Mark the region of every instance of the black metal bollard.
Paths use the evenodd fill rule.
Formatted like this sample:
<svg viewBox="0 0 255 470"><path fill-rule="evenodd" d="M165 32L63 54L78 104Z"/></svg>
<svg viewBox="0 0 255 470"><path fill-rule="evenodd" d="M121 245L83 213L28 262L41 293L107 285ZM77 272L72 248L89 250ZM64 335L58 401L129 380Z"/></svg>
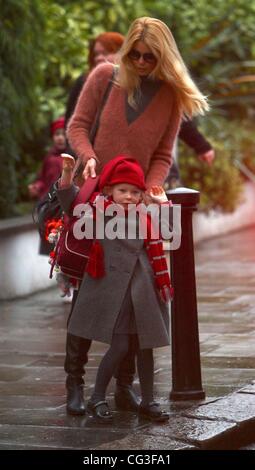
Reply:
<svg viewBox="0 0 255 470"><path fill-rule="evenodd" d="M170 399L175 400L195 400L204 398L205 394L202 388L198 324L195 271L192 220L193 211L197 209L200 193L197 191L186 188L178 188L174 190L167 191L167 197L172 200L173 204L181 204L181 210L182 235L180 248L170 252L171 275L174 289L174 299L172 303L172 313L171 317L172 335L172 389L170 393Z"/></svg>

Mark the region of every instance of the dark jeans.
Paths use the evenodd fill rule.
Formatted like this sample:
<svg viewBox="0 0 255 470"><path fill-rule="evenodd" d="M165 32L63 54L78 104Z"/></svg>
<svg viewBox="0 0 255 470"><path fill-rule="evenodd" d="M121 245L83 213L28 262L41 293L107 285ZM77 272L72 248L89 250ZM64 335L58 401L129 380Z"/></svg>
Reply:
<svg viewBox="0 0 255 470"><path fill-rule="evenodd" d="M73 382L82 384L84 383L83 376L85 373L85 366L88 361L88 352L91 346L92 340L84 338L67 333L66 344L66 355L64 367L65 371L67 374L67 385L71 385ZM136 369L135 366L135 361L137 346L136 342L131 339L129 343L129 349L127 354L121 362L119 367L115 374L115 377L118 385L131 385L134 379ZM68 326L76 300L79 291L75 290L73 296L71 310L67 322L67 326ZM134 337L136 335L130 335L130 338Z"/></svg>

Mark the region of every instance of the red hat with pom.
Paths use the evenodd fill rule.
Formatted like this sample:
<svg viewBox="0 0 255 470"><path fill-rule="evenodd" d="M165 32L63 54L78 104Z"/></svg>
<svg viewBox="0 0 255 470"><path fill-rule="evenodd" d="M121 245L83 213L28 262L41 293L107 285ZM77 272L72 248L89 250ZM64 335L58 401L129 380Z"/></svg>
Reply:
<svg viewBox="0 0 255 470"><path fill-rule="evenodd" d="M65 118L63 117L59 117L59 118L52 122L50 128L51 133L52 137L53 135L57 129L64 129L65 127Z"/></svg>
<svg viewBox="0 0 255 470"><path fill-rule="evenodd" d="M146 190L144 174L143 170L138 161L131 157L122 155L119 155L113 159L108 162L104 167L100 176L99 183L99 187L100 191L106 186L111 186L117 184L126 183L131 184L137 187L142 190Z"/></svg>

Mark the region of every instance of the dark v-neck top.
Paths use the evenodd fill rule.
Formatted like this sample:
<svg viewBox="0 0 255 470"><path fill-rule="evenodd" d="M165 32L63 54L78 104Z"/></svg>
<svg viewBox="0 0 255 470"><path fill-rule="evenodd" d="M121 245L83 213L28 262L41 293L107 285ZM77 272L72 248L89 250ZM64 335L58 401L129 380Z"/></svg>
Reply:
<svg viewBox="0 0 255 470"><path fill-rule="evenodd" d="M134 97L137 105L135 109L128 104L128 97L126 94L125 107L126 116L128 124L130 124L136 120L144 111L158 91L162 85L162 81L158 80L154 80L146 77L142 77L140 86L135 92Z"/></svg>

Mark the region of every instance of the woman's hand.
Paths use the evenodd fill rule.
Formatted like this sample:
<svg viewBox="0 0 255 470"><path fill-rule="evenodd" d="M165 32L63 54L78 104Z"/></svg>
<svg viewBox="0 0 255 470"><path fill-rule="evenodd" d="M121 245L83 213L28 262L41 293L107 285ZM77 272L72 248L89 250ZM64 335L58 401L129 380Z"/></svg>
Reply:
<svg viewBox="0 0 255 470"><path fill-rule="evenodd" d="M215 153L213 149L210 150L204 153L198 155L198 156L200 160L205 162L210 166L215 158Z"/></svg>
<svg viewBox="0 0 255 470"><path fill-rule="evenodd" d="M159 204L169 201L164 190L162 186L158 186L154 185L156 186L152 186L149 191L149 194L152 200L152 202L155 202Z"/></svg>
<svg viewBox="0 0 255 470"><path fill-rule="evenodd" d="M83 172L83 176L86 181L88 178L89 177L95 178L96 176L96 163L97 163L95 158L93 157L91 157L87 162L85 166L85 168Z"/></svg>

